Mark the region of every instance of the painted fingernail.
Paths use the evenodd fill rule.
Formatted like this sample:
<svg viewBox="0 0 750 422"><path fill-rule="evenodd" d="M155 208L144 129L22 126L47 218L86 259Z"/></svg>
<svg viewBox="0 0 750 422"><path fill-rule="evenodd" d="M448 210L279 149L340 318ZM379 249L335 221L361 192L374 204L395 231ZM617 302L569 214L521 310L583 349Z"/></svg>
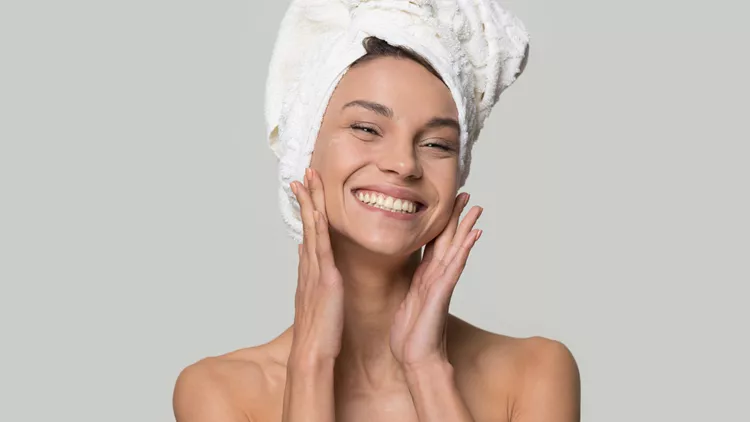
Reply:
<svg viewBox="0 0 750 422"><path fill-rule="evenodd" d="M468 203L470 198L470 194L469 193L465 193L464 195L463 202L464 206Z"/></svg>

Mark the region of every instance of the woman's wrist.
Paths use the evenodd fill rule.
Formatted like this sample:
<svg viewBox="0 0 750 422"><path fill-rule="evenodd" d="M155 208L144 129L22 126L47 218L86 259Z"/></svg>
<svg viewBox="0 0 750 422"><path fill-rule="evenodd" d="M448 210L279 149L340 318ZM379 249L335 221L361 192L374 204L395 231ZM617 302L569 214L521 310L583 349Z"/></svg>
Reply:
<svg viewBox="0 0 750 422"><path fill-rule="evenodd" d="M291 352L287 362L287 372L291 371L297 373L302 373L311 376L324 375L328 373L332 373L335 362L335 358L325 356L309 352L293 352Z"/></svg>
<svg viewBox="0 0 750 422"><path fill-rule="evenodd" d="M453 366L446 360L435 360L411 366L404 371L408 387L412 397L419 420L426 421L473 422L473 419L455 383Z"/></svg>
<svg viewBox="0 0 750 422"><path fill-rule="evenodd" d="M436 379L443 380L453 380L453 367L447 360L437 359L427 361L403 365L404 374L408 384L416 386L422 384L435 381Z"/></svg>
<svg viewBox="0 0 750 422"><path fill-rule="evenodd" d="M287 362L287 374L284 397L284 407L282 420L286 422L295 422L299 421L312 422L329 422L334 420L335 416L334 395L334 360L325 358L314 358L311 354L290 356Z"/></svg>

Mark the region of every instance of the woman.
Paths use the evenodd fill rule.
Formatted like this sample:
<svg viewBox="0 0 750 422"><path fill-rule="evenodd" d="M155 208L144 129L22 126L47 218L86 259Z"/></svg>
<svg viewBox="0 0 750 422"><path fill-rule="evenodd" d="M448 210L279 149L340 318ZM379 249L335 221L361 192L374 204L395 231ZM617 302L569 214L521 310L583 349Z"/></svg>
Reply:
<svg viewBox="0 0 750 422"><path fill-rule="evenodd" d="M282 106L271 107L269 133L273 147L281 159L281 180L292 180L282 188L282 209L294 235L301 235L294 325L267 344L201 360L182 371L175 388L174 405L177 422L228 421L529 421L570 422L579 420L579 375L574 359L562 343L538 337L522 339L489 333L448 313L450 297L481 230L473 228L483 209L474 206L460 219L470 197L465 193L456 195L467 174L470 148L489 109L481 104L486 94L491 108L500 91L522 72L527 50L504 84L499 69L484 79L495 81L481 86L481 78L461 79L461 70L452 72L431 48L445 55L452 52L404 38L400 47L383 40L408 23L438 24L419 13L435 12L443 2L398 2L398 13L379 15L357 10L349 25L367 29L366 21L375 24L363 39L340 37L327 46L327 58L341 58L356 39L364 51L340 73L330 61L318 62L306 84L304 76ZM293 5L283 24L272 66L287 63L278 52L285 28L301 28L292 16L311 16L311 10ZM319 128L311 132L305 123L319 121L314 112L316 101L322 101ZM483 92L467 100L465 87L478 88ZM317 0L314 7L332 6L339 0ZM334 88L300 92L317 83ZM309 131L311 150L307 155L304 138ZM296 181L295 167L302 166L305 174ZM380 2L380 9L395 5L397 0ZM474 22L485 30L494 21ZM312 62L300 60L297 72ZM346 7L357 8L359 2L348 1ZM508 55L497 58L507 65ZM269 83L272 99L275 84Z"/></svg>

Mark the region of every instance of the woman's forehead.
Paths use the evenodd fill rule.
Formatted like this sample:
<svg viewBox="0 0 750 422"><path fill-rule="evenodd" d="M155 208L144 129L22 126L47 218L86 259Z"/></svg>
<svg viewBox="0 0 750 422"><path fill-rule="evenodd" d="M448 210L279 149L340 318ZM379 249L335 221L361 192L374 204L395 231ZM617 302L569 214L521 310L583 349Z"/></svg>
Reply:
<svg viewBox="0 0 750 422"><path fill-rule="evenodd" d="M349 69L341 79L331 98L330 104L340 110L353 101L366 101L385 105L398 114L420 111L433 115L438 115L457 118L458 112L452 94L444 83L419 63L409 59L386 57L382 57L359 64Z"/></svg>

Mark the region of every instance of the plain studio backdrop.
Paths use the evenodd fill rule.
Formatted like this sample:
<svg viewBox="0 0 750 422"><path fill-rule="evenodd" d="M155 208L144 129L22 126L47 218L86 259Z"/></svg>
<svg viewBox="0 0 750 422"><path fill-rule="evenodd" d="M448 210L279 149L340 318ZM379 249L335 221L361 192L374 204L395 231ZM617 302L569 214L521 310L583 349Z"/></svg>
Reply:
<svg viewBox="0 0 750 422"><path fill-rule="evenodd" d="M73 1L1 2L0 6L0 419L4 421L172 421L171 394L180 369L202 358L269 341L292 323L297 250L285 231L277 206L276 160L264 141L263 99L268 60L287 1L189 0ZM748 283L750 279L750 149L748 145L748 5L733 1L504 0L504 4L523 19L533 39L526 73L501 97L476 145L467 191L486 210L479 224L485 231L455 292L451 311L478 326L515 337L544 336L563 341L575 355L581 370L583 421L750 421Z"/></svg>

